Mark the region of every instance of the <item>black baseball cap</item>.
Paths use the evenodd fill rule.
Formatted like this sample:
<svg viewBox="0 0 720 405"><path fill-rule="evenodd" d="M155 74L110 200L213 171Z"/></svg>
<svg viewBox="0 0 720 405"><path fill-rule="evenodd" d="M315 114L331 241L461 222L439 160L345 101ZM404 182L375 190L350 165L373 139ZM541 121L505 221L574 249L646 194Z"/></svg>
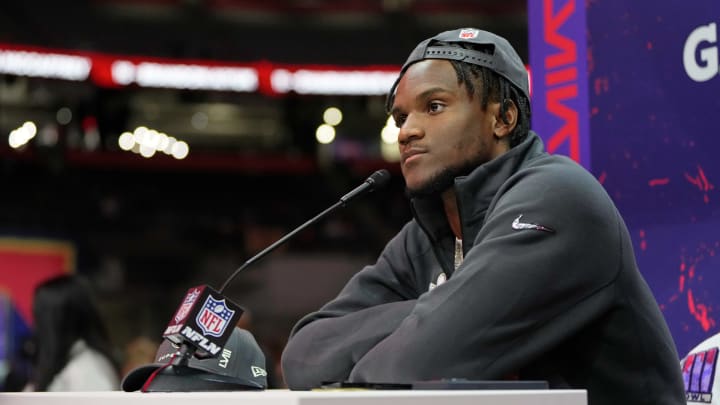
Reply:
<svg viewBox="0 0 720 405"><path fill-rule="evenodd" d="M453 30L445 31L420 42L412 52L402 67L400 75L390 90L390 96L394 95L395 90L400 79L409 66L419 61L429 59L437 59L454 60L485 67L495 72L508 80L523 93L529 99L529 86L528 73L522 60L510 43L504 38L492 33L475 28L461 28ZM448 45L449 44L470 44L488 51L487 52Z"/></svg>
<svg viewBox="0 0 720 405"><path fill-rule="evenodd" d="M131 371L123 378L121 386L124 391L165 392L263 390L267 388L267 377L265 357L255 338L249 331L235 327L219 357L200 359L192 355L186 366L169 365L174 355L178 353L180 347L167 340L163 340L157 351L154 363L138 367Z"/></svg>

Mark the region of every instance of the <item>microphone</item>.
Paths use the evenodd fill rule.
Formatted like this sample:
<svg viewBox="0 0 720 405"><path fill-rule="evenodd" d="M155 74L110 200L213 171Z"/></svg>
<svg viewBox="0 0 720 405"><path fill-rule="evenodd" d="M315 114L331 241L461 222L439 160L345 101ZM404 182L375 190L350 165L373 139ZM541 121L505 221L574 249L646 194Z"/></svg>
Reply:
<svg viewBox="0 0 720 405"><path fill-rule="evenodd" d="M375 172L365 180L362 184L340 198L343 206L348 202L358 196L368 192L372 191L377 188L384 186L389 180L390 175L388 171L384 169Z"/></svg>
<svg viewBox="0 0 720 405"><path fill-rule="evenodd" d="M201 358L218 357L221 353L233 330L243 312L242 308L223 295L224 290L237 275L251 264L257 261L310 225L314 224L339 207L343 207L350 201L362 195L370 192L388 183L390 176L388 170L382 169L375 172L360 185L343 196L334 204L255 255L233 272L223 284L218 292L207 285L202 285L190 288L187 292L181 304L162 335L166 339L180 346L179 355L173 359L172 364L177 369L186 367L191 356Z"/></svg>
<svg viewBox="0 0 720 405"><path fill-rule="evenodd" d="M350 201L364 194L372 191L387 184L390 177L389 171L382 169L375 172L370 176L360 185L342 197L334 204L322 212L298 227L257 254L246 261L242 266L235 270L225 282L220 289L220 294L224 291L230 282L243 270L256 261L260 259L310 225L315 223L339 207L343 207Z"/></svg>

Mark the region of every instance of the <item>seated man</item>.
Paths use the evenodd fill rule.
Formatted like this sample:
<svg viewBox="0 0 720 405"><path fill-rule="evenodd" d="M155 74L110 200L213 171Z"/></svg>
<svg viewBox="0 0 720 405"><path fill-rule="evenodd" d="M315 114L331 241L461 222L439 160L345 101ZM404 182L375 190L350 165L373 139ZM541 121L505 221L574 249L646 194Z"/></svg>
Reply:
<svg viewBox="0 0 720 405"><path fill-rule="evenodd" d="M627 229L611 199L592 175L568 157L548 155L539 136L529 130L530 116L528 76L521 58L505 39L479 29L459 29L444 32L420 43L410 55L388 97L388 109L399 128L400 163L414 216L387 245L376 262L356 274L335 299L300 320L294 327L281 360L287 385L293 389L313 387L332 381L402 383L449 378L476 380L522 379L547 381L551 387L587 389L590 405L685 404L676 348L656 301L638 269Z"/></svg>

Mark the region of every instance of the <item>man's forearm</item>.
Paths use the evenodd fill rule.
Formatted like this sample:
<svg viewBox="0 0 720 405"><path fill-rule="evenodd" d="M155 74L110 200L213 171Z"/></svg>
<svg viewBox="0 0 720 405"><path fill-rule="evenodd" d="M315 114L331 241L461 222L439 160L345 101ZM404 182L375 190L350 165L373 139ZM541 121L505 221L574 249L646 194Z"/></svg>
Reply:
<svg viewBox="0 0 720 405"><path fill-rule="evenodd" d="M319 386L323 382L346 380L357 361L375 345L391 334L412 310L415 305L415 300L387 303L337 317L321 318L311 322L299 329L289 340L282 355L282 368L286 383L292 389L305 389Z"/></svg>

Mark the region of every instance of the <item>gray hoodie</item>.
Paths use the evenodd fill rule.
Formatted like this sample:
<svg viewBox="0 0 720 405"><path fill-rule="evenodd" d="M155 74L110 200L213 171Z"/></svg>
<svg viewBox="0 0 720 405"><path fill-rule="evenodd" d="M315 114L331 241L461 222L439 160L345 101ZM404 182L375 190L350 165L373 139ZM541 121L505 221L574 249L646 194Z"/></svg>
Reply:
<svg viewBox="0 0 720 405"><path fill-rule="evenodd" d="M590 405L645 404L686 404L676 348L656 301L637 267L627 227L604 189L591 174L567 157L546 154L541 139L532 132L523 143L455 181L462 226L464 261L454 270L454 239L439 199L413 199L414 218L387 244L377 262L356 274L335 299L300 320L294 327L282 357L283 374L290 389L308 388L332 381L400 383L447 378L479 380L519 379L548 381L551 387L587 389Z"/></svg>

